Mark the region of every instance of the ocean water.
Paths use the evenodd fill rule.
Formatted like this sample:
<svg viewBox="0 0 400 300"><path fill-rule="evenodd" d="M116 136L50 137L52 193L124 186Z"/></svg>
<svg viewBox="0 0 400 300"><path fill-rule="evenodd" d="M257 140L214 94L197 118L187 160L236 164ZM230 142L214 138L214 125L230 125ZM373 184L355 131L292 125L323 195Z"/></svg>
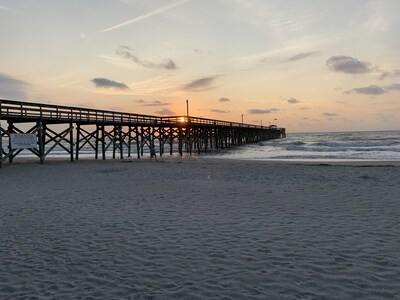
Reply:
<svg viewBox="0 0 400 300"><path fill-rule="evenodd" d="M368 132L346 132L324 133L288 133L286 138L282 139L265 141L257 144L252 144L211 154L210 156L218 158L235 159L269 160L324 161L340 160L345 161L357 161L361 160L376 161L400 161L400 131L372 131Z"/></svg>
<svg viewBox="0 0 400 300"><path fill-rule="evenodd" d="M218 158L222 159L259 160L281 160L304 161L357 161L361 160L370 161L400 161L400 131L371 131L369 132L347 132L325 133L287 133L287 138L265 141L254 144L245 145L222 150L213 150L205 154L201 152L200 157ZM65 150L58 146L56 146L47 157L52 158L68 159L69 155ZM95 150L86 144L80 151L79 158L93 159L95 155ZM25 149L16 158L35 157L31 152ZM178 151L178 143L174 142L173 156L179 156ZM136 159L136 144L132 144L132 149L131 158ZM112 158L112 145L106 151L106 159ZM169 157L169 146L166 144L164 156ZM144 158L149 157L148 147L144 147ZM127 158L128 149L124 144L124 158ZM8 141L3 140L3 149L7 145ZM193 151L192 156L198 156L197 152ZM117 160L120 157L117 149L116 156ZM184 149L184 157L189 155ZM67 147L70 145L63 144Z"/></svg>

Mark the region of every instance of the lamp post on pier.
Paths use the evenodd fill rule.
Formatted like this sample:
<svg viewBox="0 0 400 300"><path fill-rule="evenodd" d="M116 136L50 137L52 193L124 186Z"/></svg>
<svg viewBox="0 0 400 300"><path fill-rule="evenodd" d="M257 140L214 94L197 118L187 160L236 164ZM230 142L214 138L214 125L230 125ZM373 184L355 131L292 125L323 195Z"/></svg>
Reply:
<svg viewBox="0 0 400 300"><path fill-rule="evenodd" d="M187 116L189 116L189 102L187 98L186 102L187 114Z"/></svg>
<svg viewBox="0 0 400 300"><path fill-rule="evenodd" d="M241 122L243 126L243 114L241 114Z"/></svg>

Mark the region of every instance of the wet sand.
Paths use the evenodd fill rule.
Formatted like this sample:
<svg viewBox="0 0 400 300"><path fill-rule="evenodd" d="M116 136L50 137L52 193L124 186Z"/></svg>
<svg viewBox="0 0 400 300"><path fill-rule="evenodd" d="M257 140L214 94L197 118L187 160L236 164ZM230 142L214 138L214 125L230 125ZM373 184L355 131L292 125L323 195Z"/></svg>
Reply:
<svg viewBox="0 0 400 300"><path fill-rule="evenodd" d="M40 299L70 298L167 299L400 299L400 163L377 162L373 163L290 163L218 160L198 158L162 159L156 163L147 160L51 162L45 164L25 163L4 166L0 171L1 186L0 201L0 299L14 299L36 297Z"/></svg>

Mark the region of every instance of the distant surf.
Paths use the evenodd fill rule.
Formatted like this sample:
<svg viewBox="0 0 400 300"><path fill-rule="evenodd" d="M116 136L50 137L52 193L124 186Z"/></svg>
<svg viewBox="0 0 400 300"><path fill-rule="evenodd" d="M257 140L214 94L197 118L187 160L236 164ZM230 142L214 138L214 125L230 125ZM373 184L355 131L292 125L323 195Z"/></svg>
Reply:
<svg viewBox="0 0 400 300"><path fill-rule="evenodd" d="M306 161L326 161L330 160L353 161L400 161L400 131L372 131L370 132L348 132L326 133L287 133L286 138L264 141L259 143L244 145L227 149L213 150L205 154L202 152L199 157L248 160L283 160ZM52 151L50 157L57 159L69 159L69 154L58 145ZM80 151L79 158L94 159L95 153L91 146L85 145ZM25 149L17 157L35 157L32 153ZM106 152L106 158L113 158L112 147L109 147ZM178 143L174 142L173 156L179 156L178 151ZM132 158L136 159L136 143L132 149ZM149 157L149 149L145 145L144 150L144 157ZM169 146L167 145L164 153L165 157L169 157ZM184 156L190 155L186 149L184 149ZM192 151L193 156L198 155L196 151ZM126 145L124 145L124 153L127 153ZM157 151L159 145L156 140Z"/></svg>
<svg viewBox="0 0 400 300"><path fill-rule="evenodd" d="M355 160L388 161L400 161L400 131L373 131L368 132L347 132L325 133L288 133L285 139L272 140L266 141L256 144L252 144L221 152L211 154L212 157L235 159L270 160L341 160L350 161Z"/></svg>

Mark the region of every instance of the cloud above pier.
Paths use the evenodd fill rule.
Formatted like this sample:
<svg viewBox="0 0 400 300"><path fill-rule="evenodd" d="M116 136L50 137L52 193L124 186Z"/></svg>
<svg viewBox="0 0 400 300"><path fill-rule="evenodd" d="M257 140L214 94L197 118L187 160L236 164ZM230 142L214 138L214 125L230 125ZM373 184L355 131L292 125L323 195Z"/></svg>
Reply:
<svg viewBox="0 0 400 300"><path fill-rule="evenodd" d="M340 72L348 74L363 74L371 72L373 68L371 63L365 61L361 61L356 58L355 58L348 56L331 56L326 62L326 64L330 70L336 72Z"/></svg>
<svg viewBox="0 0 400 300"><path fill-rule="evenodd" d="M0 73L0 84L6 84L18 86L25 86L29 85L27 82L17 79L11 76L6 74Z"/></svg>
<svg viewBox="0 0 400 300"><path fill-rule="evenodd" d="M400 91L400 83L393 83L393 84L386 86L386 89L390 91Z"/></svg>
<svg viewBox="0 0 400 300"><path fill-rule="evenodd" d="M173 116L177 114L173 111L167 108L164 108L164 109L156 111L154 112L157 114L163 116Z"/></svg>
<svg viewBox="0 0 400 300"><path fill-rule="evenodd" d="M130 88L124 83L117 82L106 78L94 78L91 80L95 85L96 87L101 88L111 89L122 90L126 90Z"/></svg>
<svg viewBox="0 0 400 300"><path fill-rule="evenodd" d="M330 118L339 116L339 114L332 112L325 112L322 114L326 117Z"/></svg>
<svg viewBox="0 0 400 300"><path fill-rule="evenodd" d="M283 61L284 62L293 62L305 59L315 55L320 52L316 51L312 51L314 52L309 52L301 53L294 55Z"/></svg>
<svg viewBox="0 0 400 300"><path fill-rule="evenodd" d="M274 111L270 109L251 109L246 112L249 114L270 114Z"/></svg>
<svg viewBox="0 0 400 300"><path fill-rule="evenodd" d="M301 102L301 101L293 97L291 97L286 101L291 104L296 104Z"/></svg>
<svg viewBox="0 0 400 300"><path fill-rule="evenodd" d="M140 103L141 106L167 106L171 104L171 103L159 101L160 100L151 101L147 101L140 99L142 100L138 100L137 103Z"/></svg>
<svg viewBox="0 0 400 300"><path fill-rule="evenodd" d="M222 114L226 114L231 112L229 110L215 109L211 109L210 111L214 113Z"/></svg>
<svg viewBox="0 0 400 300"><path fill-rule="evenodd" d="M382 71L382 72L379 77L379 79L384 80L386 79L400 77L400 70L391 70L389 71Z"/></svg>
<svg viewBox="0 0 400 300"><path fill-rule="evenodd" d="M217 88L214 86L215 80L218 76L211 76L209 77L205 77L198 79L192 81L184 85L183 85L182 89L187 91L198 92Z"/></svg>
<svg viewBox="0 0 400 300"><path fill-rule="evenodd" d="M176 70L177 66L173 60L169 58L165 58L163 62L161 63L156 63L141 59L136 55L135 55L133 51L130 47L126 46L121 46L116 50L116 54L121 57L125 59L133 62L140 66L144 67L145 68L155 69Z"/></svg>
<svg viewBox="0 0 400 300"><path fill-rule="evenodd" d="M354 88L345 92L346 93L357 93L367 95L381 95L385 93L386 93L385 89L379 86L375 85L371 85L369 86L357 88Z"/></svg>
<svg viewBox="0 0 400 300"><path fill-rule="evenodd" d="M7 98L11 99L18 100L24 99L25 100L27 89L30 85L30 84L22 80L20 80L10 75L2 73L0 73L0 97L3 98Z"/></svg>

